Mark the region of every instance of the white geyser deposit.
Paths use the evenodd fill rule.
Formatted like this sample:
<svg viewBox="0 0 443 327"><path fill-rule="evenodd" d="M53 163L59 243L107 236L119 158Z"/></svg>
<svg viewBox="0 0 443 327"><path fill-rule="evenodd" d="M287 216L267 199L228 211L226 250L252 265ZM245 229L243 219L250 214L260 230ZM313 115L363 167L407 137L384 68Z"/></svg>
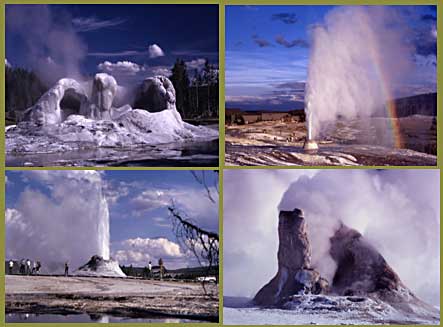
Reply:
<svg viewBox="0 0 443 327"><path fill-rule="evenodd" d="M90 277L98 277L96 276L105 277L126 277L126 275L121 269L117 261L112 259L105 259L97 255L93 255L87 263L77 269L73 274L77 276Z"/></svg>
<svg viewBox="0 0 443 327"><path fill-rule="evenodd" d="M323 22L312 27L311 36L311 50L309 60L305 99L305 108L307 120L308 140L318 139L324 131L326 124L335 122L338 118L345 119L368 117L386 106L387 101L392 100L393 85L406 77L411 71L414 49L408 42L406 25L395 9L375 6L343 6L332 10L326 15Z"/></svg>
<svg viewBox="0 0 443 327"><path fill-rule="evenodd" d="M15 260L28 259L35 261L41 261L42 265L41 273L63 273L64 262L68 262L71 272L83 265L94 255L101 260L95 260L95 275L118 276L124 276L117 263L110 258L110 233L108 204L103 192L103 182L99 172L78 170L72 171L34 171L26 173L26 179L30 181L30 185L38 185L38 187L29 186L20 194L15 208L6 208L6 258ZM89 275L94 274L94 267L91 266Z"/></svg>
<svg viewBox="0 0 443 327"><path fill-rule="evenodd" d="M22 153L67 151L80 148L109 147L128 147L144 145L155 145L174 142L205 140L211 140L218 137L218 131L202 126L195 126L184 122L176 108L175 90L170 80L164 76L147 77L138 88L135 103L142 105L143 109L134 109L128 104L118 107L114 106L119 88L115 78L105 73L100 73L95 75L92 83L80 83L74 79L64 78L60 80L38 100L36 104L25 111L23 121L6 130L6 147L8 152Z"/></svg>

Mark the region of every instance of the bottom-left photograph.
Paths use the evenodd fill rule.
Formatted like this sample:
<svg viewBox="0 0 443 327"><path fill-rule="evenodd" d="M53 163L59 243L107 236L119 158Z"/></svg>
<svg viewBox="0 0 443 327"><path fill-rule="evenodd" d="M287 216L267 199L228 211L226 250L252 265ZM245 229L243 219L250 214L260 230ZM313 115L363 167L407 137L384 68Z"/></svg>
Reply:
<svg viewBox="0 0 443 327"><path fill-rule="evenodd" d="M24 322L28 323L99 322L108 323L122 322L191 323L219 321L219 171L205 170L134 170L130 171L108 170L11 170L6 172L5 212L5 323Z"/></svg>

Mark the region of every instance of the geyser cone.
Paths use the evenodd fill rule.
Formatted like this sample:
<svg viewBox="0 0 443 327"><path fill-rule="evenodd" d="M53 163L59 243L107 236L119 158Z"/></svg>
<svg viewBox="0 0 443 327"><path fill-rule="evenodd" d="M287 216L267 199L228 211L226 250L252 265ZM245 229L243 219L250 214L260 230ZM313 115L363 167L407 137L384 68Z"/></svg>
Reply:
<svg viewBox="0 0 443 327"><path fill-rule="evenodd" d="M77 269L73 274L77 276L92 277L126 277L125 273L121 269L117 261L110 259L105 259L98 255L94 255L87 263Z"/></svg>
<svg viewBox="0 0 443 327"><path fill-rule="evenodd" d="M304 144L303 146L303 150L306 152L317 152L319 148L317 142L311 139L307 139Z"/></svg>

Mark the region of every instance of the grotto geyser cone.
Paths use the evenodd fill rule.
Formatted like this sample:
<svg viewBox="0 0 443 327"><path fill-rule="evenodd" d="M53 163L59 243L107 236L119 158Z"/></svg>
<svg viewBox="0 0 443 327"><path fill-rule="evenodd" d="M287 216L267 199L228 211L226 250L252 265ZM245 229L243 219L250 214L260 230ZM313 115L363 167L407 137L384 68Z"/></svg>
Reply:
<svg viewBox="0 0 443 327"><path fill-rule="evenodd" d="M120 267L117 261L112 259L107 260L100 256L94 254L86 264L78 268L73 274L77 276L92 277L127 277Z"/></svg>
<svg viewBox="0 0 443 327"><path fill-rule="evenodd" d="M6 151L13 153L29 153L42 152L46 153L100 147L128 147L142 145L153 145L177 142L208 141L218 138L218 131L204 126L196 126L184 122L176 108L176 94L172 83L167 77L161 76L150 77L145 79L140 87L134 103L140 105L139 109L133 108L129 103L120 107L113 106L118 93L119 87L114 77L104 73L95 75L92 85L92 90L87 90L88 83L80 83L72 79L62 79L39 99L36 104L25 111L22 121L15 126L8 128L6 132Z"/></svg>

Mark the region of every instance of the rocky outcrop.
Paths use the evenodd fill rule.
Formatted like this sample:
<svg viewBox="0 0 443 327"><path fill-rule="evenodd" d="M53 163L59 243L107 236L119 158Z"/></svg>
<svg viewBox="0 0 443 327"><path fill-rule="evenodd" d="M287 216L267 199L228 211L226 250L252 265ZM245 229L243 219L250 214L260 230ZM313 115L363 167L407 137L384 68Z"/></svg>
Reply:
<svg viewBox="0 0 443 327"><path fill-rule="evenodd" d="M327 287L327 281L320 277L319 273L310 267L311 263L311 250L306 229L306 224L302 210L296 208L292 211L281 211L279 215L279 225L278 229L279 237L278 262L278 271L276 276L258 292L254 298L254 303L267 306L274 305L284 302L287 297L296 294L303 294L312 293L319 294L326 291Z"/></svg>

